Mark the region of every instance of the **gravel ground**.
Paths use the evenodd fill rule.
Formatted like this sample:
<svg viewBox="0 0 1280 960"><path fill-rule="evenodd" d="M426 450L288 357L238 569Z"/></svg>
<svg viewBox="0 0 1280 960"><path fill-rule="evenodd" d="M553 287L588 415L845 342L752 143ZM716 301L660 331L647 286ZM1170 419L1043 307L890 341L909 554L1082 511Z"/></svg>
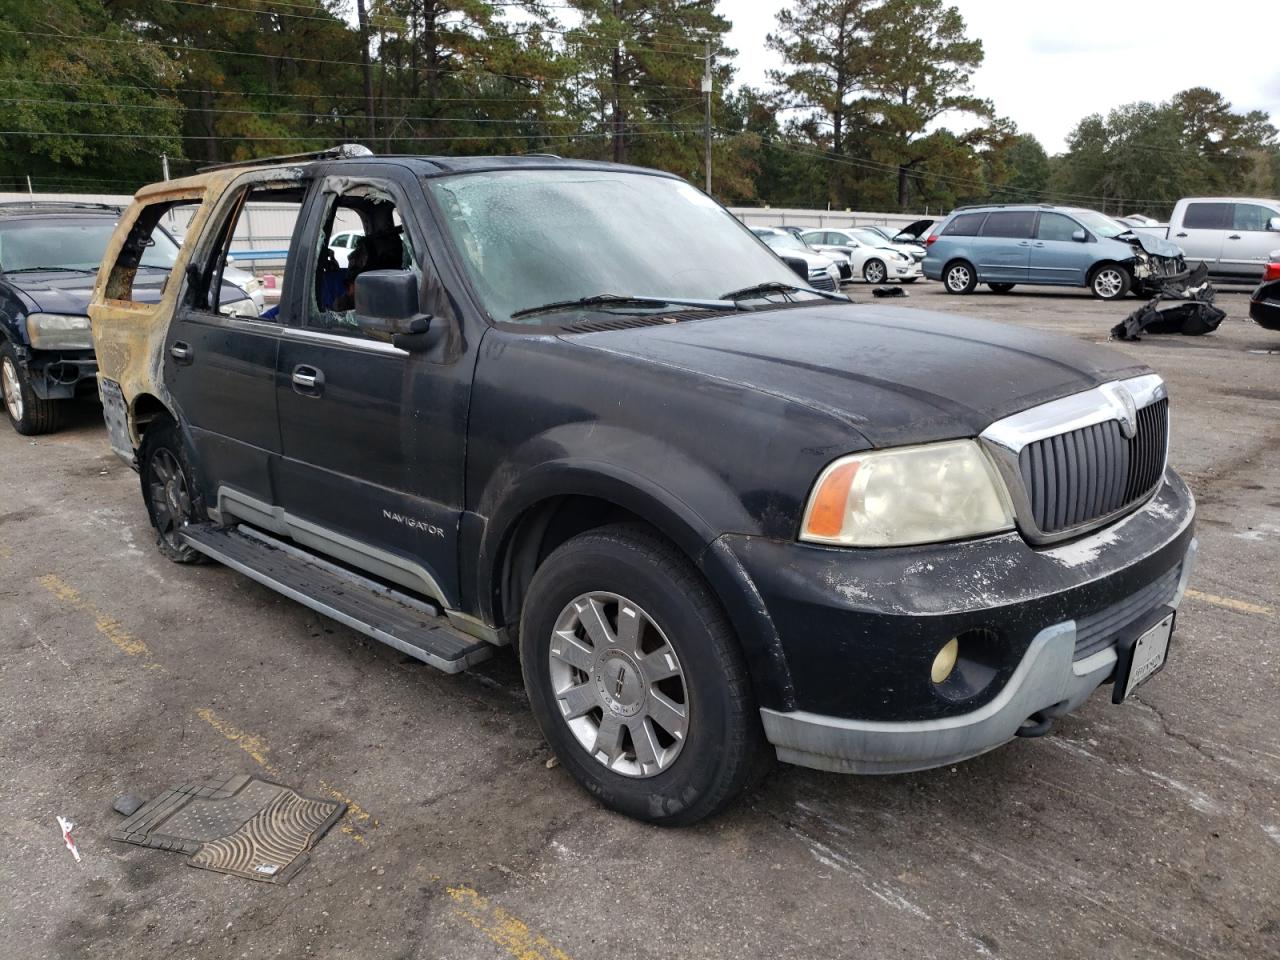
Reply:
<svg viewBox="0 0 1280 960"><path fill-rule="evenodd" d="M1221 296L1230 318L1209 338L1154 337L1118 347L1148 362L1170 382L1174 408L1172 461L1199 495L1200 562L1169 667L1121 708L1099 694L1042 740L1017 742L953 768L886 778L847 778L783 767L728 814L693 829L664 832L603 811L555 766L528 713L514 661L504 655L463 676L445 677L218 566L178 568L154 550L134 474L110 453L97 408L86 405L63 432L33 442L0 428L0 778L7 816L0 822L1 954L9 958L94 957L578 958L903 957L1259 958L1280 956L1280 659L1275 648L1280 589L1280 337L1247 322L1247 300L1237 292ZM182 856L109 842L113 799L129 790L149 797L173 782L255 772L352 805L291 884L278 888L185 867ZM916 284L904 305L962 313L1099 341L1132 304L1103 305L1075 292L946 297L937 284ZM63 847L55 815L74 820L81 864Z"/></svg>

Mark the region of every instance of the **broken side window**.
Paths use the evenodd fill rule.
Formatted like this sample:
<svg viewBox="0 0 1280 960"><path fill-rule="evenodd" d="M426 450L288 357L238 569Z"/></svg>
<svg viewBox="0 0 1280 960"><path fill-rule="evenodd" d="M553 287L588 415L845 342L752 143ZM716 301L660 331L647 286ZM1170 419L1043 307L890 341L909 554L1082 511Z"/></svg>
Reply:
<svg viewBox="0 0 1280 960"><path fill-rule="evenodd" d="M180 237L202 201L196 197L150 204L142 208L131 227L108 277L105 295L108 299L146 304L157 304L166 289L179 252Z"/></svg>

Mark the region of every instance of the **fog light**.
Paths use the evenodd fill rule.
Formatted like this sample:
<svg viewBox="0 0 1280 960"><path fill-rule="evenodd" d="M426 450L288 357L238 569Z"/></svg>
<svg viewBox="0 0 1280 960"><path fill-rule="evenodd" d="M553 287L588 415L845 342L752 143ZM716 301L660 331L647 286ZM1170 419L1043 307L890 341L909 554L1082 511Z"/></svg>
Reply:
<svg viewBox="0 0 1280 960"><path fill-rule="evenodd" d="M940 649L933 662L931 669L931 679L934 684L941 684L950 676L957 662L958 656L958 638L952 638Z"/></svg>

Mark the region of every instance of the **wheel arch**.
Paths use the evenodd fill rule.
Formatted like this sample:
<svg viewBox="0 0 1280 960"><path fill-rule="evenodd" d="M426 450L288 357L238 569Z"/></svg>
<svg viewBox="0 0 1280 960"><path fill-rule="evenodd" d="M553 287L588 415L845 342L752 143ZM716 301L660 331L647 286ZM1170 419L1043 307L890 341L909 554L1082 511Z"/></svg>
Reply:
<svg viewBox="0 0 1280 960"><path fill-rule="evenodd" d="M638 478L582 465L563 465L540 472L536 482L523 484L520 492L510 496L486 526L479 552L476 594L483 620L507 630L513 641L518 641L519 619L528 585L541 561L562 543L585 531L618 522L641 522L672 542L699 570L730 621L760 704L784 710L795 701L780 638L754 584L711 526L678 498Z"/></svg>
<svg viewBox="0 0 1280 960"><path fill-rule="evenodd" d="M169 406L153 393L143 392L134 397L129 408L129 424L135 448L140 447L147 428L159 419L166 418L178 424L179 419Z"/></svg>

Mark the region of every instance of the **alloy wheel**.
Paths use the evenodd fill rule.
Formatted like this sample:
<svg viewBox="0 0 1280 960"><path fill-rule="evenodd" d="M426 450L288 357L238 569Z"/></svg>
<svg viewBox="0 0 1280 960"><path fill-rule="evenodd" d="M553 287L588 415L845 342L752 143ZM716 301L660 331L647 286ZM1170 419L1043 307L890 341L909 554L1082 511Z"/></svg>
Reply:
<svg viewBox="0 0 1280 960"><path fill-rule="evenodd" d="M1121 294L1124 284L1124 278L1116 268L1110 268L1100 271L1094 278L1094 290L1101 297L1105 299L1114 299Z"/></svg>
<svg viewBox="0 0 1280 960"><path fill-rule="evenodd" d="M971 280L971 276L967 267L961 266L955 266L947 273L947 285L952 291L959 292L963 292L969 287Z"/></svg>
<svg viewBox="0 0 1280 960"><path fill-rule="evenodd" d="M24 406L20 381L18 372L13 362L9 357L5 357L3 361L2 379L3 383L3 394L6 407L12 419L16 422L20 422L24 415Z"/></svg>
<svg viewBox="0 0 1280 960"><path fill-rule="evenodd" d="M550 644L549 675L556 706L581 748L611 771L628 777L647 778L663 772L676 760L688 736L690 717L688 686L679 659L660 627L640 606L614 593L594 592L577 597L564 607L556 622Z"/></svg>
<svg viewBox="0 0 1280 960"><path fill-rule="evenodd" d="M885 278L886 272L885 266L880 261L873 261L866 266L864 271L865 279L870 283L877 284L883 282Z"/></svg>
<svg viewBox="0 0 1280 960"><path fill-rule="evenodd" d="M180 536L180 529L191 521L192 504L184 473L174 454L169 449L161 447L151 457L148 476L151 504L156 527L162 539L172 548L179 549L183 546Z"/></svg>

